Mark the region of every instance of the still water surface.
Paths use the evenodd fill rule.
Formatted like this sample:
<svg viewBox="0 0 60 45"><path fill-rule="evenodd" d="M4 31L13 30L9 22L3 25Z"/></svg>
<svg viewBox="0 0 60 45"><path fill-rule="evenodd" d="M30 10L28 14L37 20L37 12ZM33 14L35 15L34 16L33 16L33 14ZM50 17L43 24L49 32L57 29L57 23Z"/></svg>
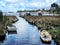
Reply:
<svg viewBox="0 0 60 45"><path fill-rule="evenodd" d="M43 43L40 39L40 34L39 36L40 33L37 28L36 26L30 25L27 21L26 23L25 19L22 18L17 16L17 18L20 20L18 21L12 25L15 25L17 28L17 34L8 34L7 32L6 36L6 40L5 38L4 42L0 42L0 45L55 45L54 40L52 40L51 44L47 44Z"/></svg>

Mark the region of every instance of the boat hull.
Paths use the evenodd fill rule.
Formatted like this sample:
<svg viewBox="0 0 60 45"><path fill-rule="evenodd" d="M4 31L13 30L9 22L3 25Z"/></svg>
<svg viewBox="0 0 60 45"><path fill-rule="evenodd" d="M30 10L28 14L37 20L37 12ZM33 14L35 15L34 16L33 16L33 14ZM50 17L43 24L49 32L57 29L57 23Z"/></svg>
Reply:
<svg viewBox="0 0 60 45"><path fill-rule="evenodd" d="M50 41L46 41L42 40L41 36L40 38L43 44L44 43L50 44L52 42Z"/></svg>

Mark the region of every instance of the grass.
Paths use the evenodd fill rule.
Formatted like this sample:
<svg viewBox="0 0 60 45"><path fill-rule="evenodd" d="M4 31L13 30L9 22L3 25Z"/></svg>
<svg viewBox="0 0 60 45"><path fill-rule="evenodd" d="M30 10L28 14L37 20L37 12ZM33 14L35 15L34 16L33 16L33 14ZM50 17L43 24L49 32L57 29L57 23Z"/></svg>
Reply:
<svg viewBox="0 0 60 45"><path fill-rule="evenodd" d="M48 30L49 33L53 35L58 34L60 34L60 30Z"/></svg>
<svg viewBox="0 0 60 45"><path fill-rule="evenodd" d="M7 30L0 29L0 35L5 35L6 31Z"/></svg>
<svg viewBox="0 0 60 45"><path fill-rule="evenodd" d="M60 25L60 16L22 16L29 21L33 20L34 21L39 21L44 23L48 23L58 25Z"/></svg>
<svg viewBox="0 0 60 45"><path fill-rule="evenodd" d="M48 31L52 36L52 37L55 41L57 44L58 45L59 42L60 44L60 30L50 30ZM58 37L59 37L59 38L58 39Z"/></svg>
<svg viewBox="0 0 60 45"><path fill-rule="evenodd" d="M55 30L56 33L60 35L60 30Z"/></svg>
<svg viewBox="0 0 60 45"><path fill-rule="evenodd" d="M18 18L15 16L7 16L8 20L9 21L7 22L12 24L12 22L16 19Z"/></svg>
<svg viewBox="0 0 60 45"><path fill-rule="evenodd" d="M55 29L51 27L56 26L60 26L60 16L24 16L22 17L28 21L28 22L33 23L33 21L36 26L41 28L42 26L42 29L47 29L47 30L52 29ZM48 27L48 29L46 28ZM40 25L41 25L41 26L40 27Z"/></svg>

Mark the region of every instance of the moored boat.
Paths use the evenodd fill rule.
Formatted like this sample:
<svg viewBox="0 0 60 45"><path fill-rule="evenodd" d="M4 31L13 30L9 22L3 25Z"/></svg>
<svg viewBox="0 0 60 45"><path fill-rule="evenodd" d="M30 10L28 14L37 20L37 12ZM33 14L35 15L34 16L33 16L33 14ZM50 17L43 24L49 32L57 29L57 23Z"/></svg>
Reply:
<svg viewBox="0 0 60 45"><path fill-rule="evenodd" d="M17 30L16 26L12 25L8 25L6 28L8 32L13 32Z"/></svg>
<svg viewBox="0 0 60 45"><path fill-rule="evenodd" d="M40 32L40 34L41 40L44 42L48 42L46 43L51 42L52 38L52 36L47 32L49 31L44 30Z"/></svg>

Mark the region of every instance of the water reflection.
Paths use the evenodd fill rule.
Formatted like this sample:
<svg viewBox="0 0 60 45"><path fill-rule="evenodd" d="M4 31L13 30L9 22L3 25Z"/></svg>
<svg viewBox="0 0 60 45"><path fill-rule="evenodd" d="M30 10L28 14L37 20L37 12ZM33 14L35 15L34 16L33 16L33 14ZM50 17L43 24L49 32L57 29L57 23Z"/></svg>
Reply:
<svg viewBox="0 0 60 45"><path fill-rule="evenodd" d="M1 36L0 34L0 42L4 42L5 38L6 40L6 35Z"/></svg>
<svg viewBox="0 0 60 45"><path fill-rule="evenodd" d="M9 30L8 34L17 34L17 31L11 32L13 31L10 32Z"/></svg>
<svg viewBox="0 0 60 45"><path fill-rule="evenodd" d="M18 17L19 21L18 21L14 24L12 25L15 25L17 28L17 34L12 34L8 35L8 33L6 39L3 44L2 42L2 45L54 45L54 41L52 40L51 44L47 44L43 43L40 39L40 32L39 32L37 27L35 26L31 26L33 25L28 24L28 22L27 22L22 18Z"/></svg>

